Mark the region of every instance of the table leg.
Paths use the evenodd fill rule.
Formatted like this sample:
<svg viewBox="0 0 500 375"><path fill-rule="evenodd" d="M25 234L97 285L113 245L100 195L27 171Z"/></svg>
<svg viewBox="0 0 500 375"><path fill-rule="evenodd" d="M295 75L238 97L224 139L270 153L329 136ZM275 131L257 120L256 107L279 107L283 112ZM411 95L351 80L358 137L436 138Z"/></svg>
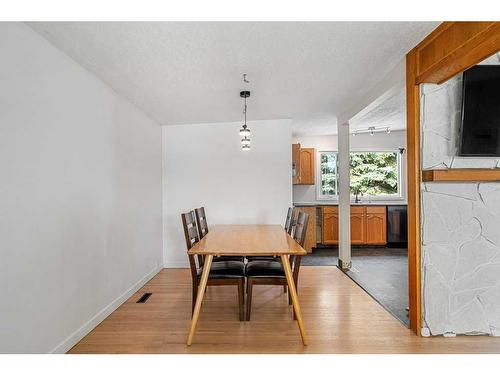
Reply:
<svg viewBox="0 0 500 375"><path fill-rule="evenodd" d="M303 323L301 311L296 290L290 265L289 259L287 255L281 255L282 263L285 273L288 285L289 291L291 297L301 336L302 337L303 345L307 345L307 338Z"/></svg>
<svg viewBox="0 0 500 375"><path fill-rule="evenodd" d="M192 317L191 323L188 336L187 345L190 346L192 342L200 312L204 295L206 288L213 257L213 255L207 255L205 261L204 259L204 264L201 278L200 283L198 287L198 290L196 302Z"/></svg>

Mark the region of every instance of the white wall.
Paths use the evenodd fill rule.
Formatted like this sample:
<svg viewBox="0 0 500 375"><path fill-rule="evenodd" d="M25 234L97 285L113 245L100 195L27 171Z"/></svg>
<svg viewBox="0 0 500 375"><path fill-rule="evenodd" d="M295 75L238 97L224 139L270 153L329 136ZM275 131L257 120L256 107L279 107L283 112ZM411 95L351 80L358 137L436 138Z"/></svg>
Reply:
<svg viewBox="0 0 500 375"><path fill-rule="evenodd" d="M402 147L406 149L406 131L393 131L389 134L383 133L376 133L372 136L368 134L360 134L350 138L351 151L397 150ZM302 148L315 148L317 152L322 151L338 151L338 137L335 135L327 136L297 136L293 137L293 143L300 143ZM293 185L293 203L316 203L318 204L331 202L323 200L316 200L317 185ZM406 202L406 152L402 157L402 173L401 177L404 197L402 203Z"/></svg>
<svg viewBox="0 0 500 375"><path fill-rule="evenodd" d="M423 301L423 323L433 336L449 332L459 334L485 334L500 336L500 183L422 183L422 279ZM499 167L499 158L463 158L455 157L461 108L461 74L441 85L427 84L422 87L421 107L422 161L423 169L474 168L490 168Z"/></svg>
<svg viewBox="0 0 500 375"><path fill-rule="evenodd" d="M0 352L44 353L66 351L158 270L161 265L161 127L25 25L17 23L0 23L0 286Z"/></svg>
<svg viewBox="0 0 500 375"><path fill-rule="evenodd" d="M289 120L250 121L252 145L251 151L241 151L239 132L242 123L229 123L163 126L164 225L164 254L166 267L188 267L188 262L180 214L200 206L205 206L209 225L218 224L258 223L267 224L283 224L291 199L291 125Z"/></svg>

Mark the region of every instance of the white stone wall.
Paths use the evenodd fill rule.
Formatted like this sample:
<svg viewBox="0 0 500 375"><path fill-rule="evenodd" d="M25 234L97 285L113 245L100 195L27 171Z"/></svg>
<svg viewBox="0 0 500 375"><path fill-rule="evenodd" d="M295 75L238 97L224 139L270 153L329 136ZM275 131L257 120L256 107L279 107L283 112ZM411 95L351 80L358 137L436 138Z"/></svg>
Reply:
<svg viewBox="0 0 500 375"><path fill-rule="evenodd" d="M424 183L422 187L422 260L423 324L428 327L432 335L447 333L500 335L500 183ZM455 156L460 117L461 95L461 75L441 85L423 84L421 101L422 165L424 169L468 168L500 168L500 158L461 158Z"/></svg>

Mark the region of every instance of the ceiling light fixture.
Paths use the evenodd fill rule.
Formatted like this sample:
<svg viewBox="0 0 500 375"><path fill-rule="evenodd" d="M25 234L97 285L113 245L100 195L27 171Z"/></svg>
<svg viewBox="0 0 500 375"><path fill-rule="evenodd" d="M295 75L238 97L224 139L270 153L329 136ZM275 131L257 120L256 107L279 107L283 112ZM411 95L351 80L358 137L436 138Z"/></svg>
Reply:
<svg viewBox="0 0 500 375"><path fill-rule="evenodd" d="M244 100L244 111L243 109L244 117L244 124L240 130L239 132L241 138L242 150L246 151L250 150L250 137L251 133L249 128L248 128L246 123L247 113L247 98L250 97L250 91L245 90L240 92L240 97L245 99ZM249 83L249 82L246 77L246 74L243 74L243 82L245 83Z"/></svg>

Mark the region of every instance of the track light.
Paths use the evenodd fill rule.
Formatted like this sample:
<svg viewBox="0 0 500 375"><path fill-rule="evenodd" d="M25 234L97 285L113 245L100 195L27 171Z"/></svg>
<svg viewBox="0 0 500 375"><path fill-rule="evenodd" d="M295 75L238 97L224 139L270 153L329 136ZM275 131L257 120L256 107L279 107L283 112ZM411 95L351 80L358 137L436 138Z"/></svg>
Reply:
<svg viewBox="0 0 500 375"><path fill-rule="evenodd" d="M391 128L389 127L381 127L369 126L371 127L357 129L352 131L352 136L356 136L360 134L369 134L372 136L376 133L380 133L385 132L383 133L390 134L391 132Z"/></svg>

